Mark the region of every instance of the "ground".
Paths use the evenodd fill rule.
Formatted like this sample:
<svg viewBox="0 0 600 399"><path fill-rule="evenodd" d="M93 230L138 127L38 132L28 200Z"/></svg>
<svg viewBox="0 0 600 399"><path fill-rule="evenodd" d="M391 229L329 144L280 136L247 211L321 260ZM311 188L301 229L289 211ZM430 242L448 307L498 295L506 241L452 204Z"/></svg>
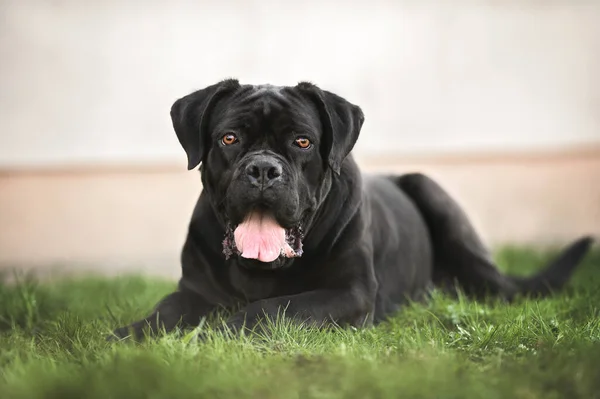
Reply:
<svg viewBox="0 0 600 399"><path fill-rule="evenodd" d="M558 295L544 300L521 300L512 306L492 301L482 303L461 298L456 301L437 293L430 303L410 306L389 321L375 328L361 330L341 329L318 331L291 325L284 320L275 321L268 336L246 336L234 339L210 332L206 341L196 342L194 331L179 337L172 335L142 344L105 342L105 336L111 329L143 316L159 298L174 288L175 283L136 276L116 278L88 278L39 283L22 277L18 285L0 284L0 397L5 398L246 398L515 398L600 398L600 250L588 256L570 285ZM495 256L503 269L518 274L532 273L553 253L511 248L498 251Z"/></svg>

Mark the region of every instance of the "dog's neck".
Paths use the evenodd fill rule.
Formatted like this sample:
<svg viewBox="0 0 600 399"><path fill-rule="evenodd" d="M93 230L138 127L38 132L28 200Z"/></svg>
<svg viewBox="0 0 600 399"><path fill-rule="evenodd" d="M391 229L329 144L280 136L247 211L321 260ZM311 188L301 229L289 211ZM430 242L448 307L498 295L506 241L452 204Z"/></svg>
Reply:
<svg viewBox="0 0 600 399"><path fill-rule="evenodd" d="M353 219L362 205L362 182L360 173L352 173L353 169L358 171L358 167L350 156L345 162L339 175L330 172L327 185L323 185L323 199L316 211L312 216L311 221L305 232L304 244L305 256L309 258L311 253L323 254L331 251L338 240L340 235L344 233L346 227ZM331 235L331 231L336 231L339 235ZM354 180L348 177L354 175Z"/></svg>

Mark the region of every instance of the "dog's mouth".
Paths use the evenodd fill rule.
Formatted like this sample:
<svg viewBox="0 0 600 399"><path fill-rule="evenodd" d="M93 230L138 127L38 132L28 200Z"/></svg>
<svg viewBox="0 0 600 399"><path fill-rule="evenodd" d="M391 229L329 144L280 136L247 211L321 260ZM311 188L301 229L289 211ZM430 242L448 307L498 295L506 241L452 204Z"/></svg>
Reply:
<svg viewBox="0 0 600 399"><path fill-rule="evenodd" d="M303 236L301 226L286 229L279 225L271 213L260 210L256 210L249 213L241 223L235 226L228 224L223 242L223 253L228 260L232 255L237 255L243 258L256 260L266 263L274 262L279 258L293 258L302 256L302 242Z"/></svg>

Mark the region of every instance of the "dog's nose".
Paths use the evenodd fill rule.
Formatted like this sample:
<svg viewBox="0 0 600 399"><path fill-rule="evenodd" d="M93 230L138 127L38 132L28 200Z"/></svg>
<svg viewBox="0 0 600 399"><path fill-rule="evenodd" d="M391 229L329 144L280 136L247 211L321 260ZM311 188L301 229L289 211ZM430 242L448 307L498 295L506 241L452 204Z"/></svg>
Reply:
<svg viewBox="0 0 600 399"><path fill-rule="evenodd" d="M264 188L268 187L281 178L282 172L282 167L275 157L263 155L256 156L247 166L245 170L250 182L255 186Z"/></svg>

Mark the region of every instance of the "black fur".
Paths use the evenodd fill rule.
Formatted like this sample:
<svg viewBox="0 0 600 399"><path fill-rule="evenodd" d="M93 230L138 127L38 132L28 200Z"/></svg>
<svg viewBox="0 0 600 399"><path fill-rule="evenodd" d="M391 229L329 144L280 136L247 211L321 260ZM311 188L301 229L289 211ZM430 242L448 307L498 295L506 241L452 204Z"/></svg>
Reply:
<svg viewBox="0 0 600 399"><path fill-rule="evenodd" d="M381 321L398 310L408 299L419 300L433 287L458 287L477 299L489 295L509 300L520 294L545 295L563 286L590 246L592 239L586 236L568 247L558 259L538 275L528 278L516 278L500 273L460 206L437 183L420 173L395 176L365 176L360 173L350 153L358 138L364 119L361 109L342 98L308 83L287 87L241 85L235 80L225 80L177 100L171 110L174 130L187 155L189 170L199 165L204 188L195 207L182 253L182 274L177 291L163 299L147 318L115 331L116 337L141 336L144 329L155 332L159 326L171 331L181 322L189 326L197 325L202 317L221 307L232 308L241 302L245 305L226 322L229 328L253 327L262 315L275 316L280 310L299 321L320 325L331 322L361 326ZM280 258L270 264L244 259L223 247L231 244L231 229L256 207L270 210L281 226L292 232L302 231L303 256L296 258ZM243 173L258 156L273 163L281 171L266 189ZM293 146L297 136L309 137L313 144L308 150ZM226 133L235 133L240 141L230 146L223 145L220 138Z"/></svg>

